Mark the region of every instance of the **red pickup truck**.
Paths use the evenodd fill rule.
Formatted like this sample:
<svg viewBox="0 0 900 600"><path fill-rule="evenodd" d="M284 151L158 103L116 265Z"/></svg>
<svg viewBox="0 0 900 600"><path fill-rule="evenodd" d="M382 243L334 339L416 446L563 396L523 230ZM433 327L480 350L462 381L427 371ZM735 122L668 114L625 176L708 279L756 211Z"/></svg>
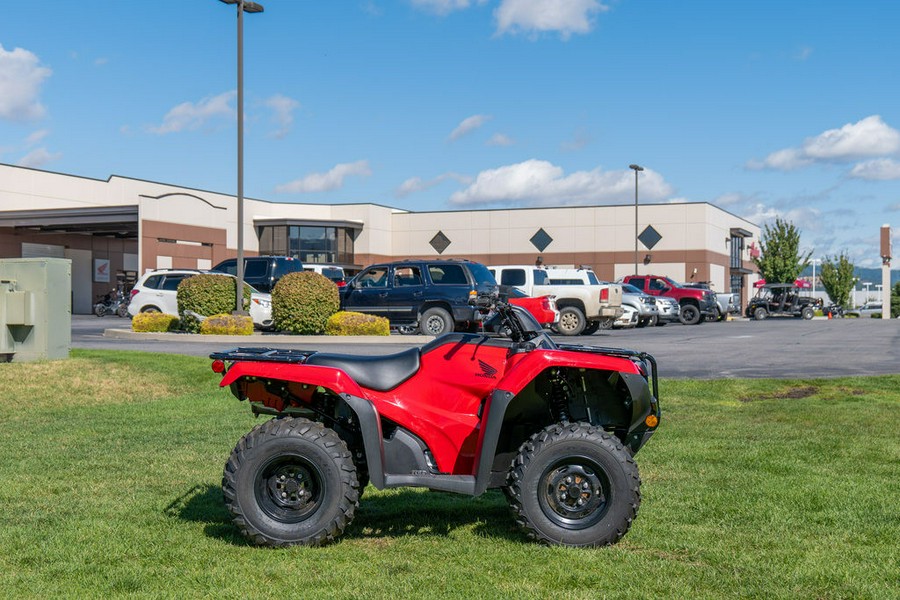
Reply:
<svg viewBox="0 0 900 600"><path fill-rule="evenodd" d="M711 290L685 287L667 277L652 275L631 275L623 278L623 282L634 286L648 294L656 296L664 296L676 299L681 307L680 320L683 324L690 325L702 323L707 317L716 315L717 302L715 294Z"/></svg>

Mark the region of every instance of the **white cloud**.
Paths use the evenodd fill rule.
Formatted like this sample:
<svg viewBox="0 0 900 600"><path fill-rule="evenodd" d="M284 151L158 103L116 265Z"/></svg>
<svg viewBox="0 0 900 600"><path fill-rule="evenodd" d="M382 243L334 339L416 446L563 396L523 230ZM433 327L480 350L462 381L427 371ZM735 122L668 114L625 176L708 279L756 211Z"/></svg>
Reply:
<svg viewBox="0 0 900 600"><path fill-rule="evenodd" d="M453 130L449 136L450 141L454 141L464 136L481 127L493 117L489 115L473 115L465 119Z"/></svg>
<svg viewBox="0 0 900 600"><path fill-rule="evenodd" d="M414 193L420 192L433 187L448 180L455 180L462 184L469 184L473 180L469 177L453 172L449 172L438 176L429 180L424 180L418 177L413 177L406 180L395 190L395 196L400 197L404 197Z"/></svg>
<svg viewBox="0 0 900 600"><path fill-rule="evenodd" d="M513 139L506 135L501 133L495 133L488 141L487 139L486 145L491 146L511 146L515 143Z"/></svg>
<svg viewBox="0 0 900 600"><path fill-rule="evenodd" d="M217 118L227 118L234 119L236 114L230 103L236 95L236 91L229 91L213 97L204 98L197 103L185 102L171 109L165 116L161 125L148 127L151 133L163 134L200 129L210 121Z"/></svg>
<svg viewBox="0 0 900 600"><path fill-rule="evenodd" d="M525 162L482 171L468 188L453 194L449 200L452 204L469 206L495 204L537 206L583 204L603 204L632 201L634 192L634 175L631 170L611 171L602 172L599 168L589 171L579 171L566 175L563 169L546 161L532 159ZM672 193L672 188L659 174L648 169L641 174L638 196L645 201L659 201Z"/></svg>
<svg viewBox="0 0 900 600"><path fill-rule="evenodd" d="M26 146L31 146L35 145L44 139L50 132L46 129L43 129L32 132L25 140Z"/></svg>
<svg viewBox="0 0 900 600"><path fill-rule="evenodd" d="M503 0L494 13L498 35L522 33L530 34L546 32L559 32L563 39L567 39L573 34L585 34L590 32L594 25L593 18L597 13L607 11L608 7L595 0Z"/></svg>
<svg viewBox="0 0 900 600"><path fill-rule="evenodd" d="M900 162L892 159L883 158L863 162L855 165L850 172L850 176L855 178L871 180L895 180L900 179Z"/></svg>
<svg viewBox="0 0 900 600"><path fill-rule="evenodd" d="M487 0L451 0L411 0L411 4L415 7L443 16L455 11L467 9L474 4L484 4Z"/></svg>
<svg viewBox="0 0 900 600"><path fill-rule="evenodd" d="M372 173L367 160L363 160L350 163L338 164L327 172L310 174L302 178L275 187L275 193L312 193L328 191L343 187L345 178L352 176L368 176Z"/></svg>
<svg viewBox="0 0 900 600"><path fill-rule="evenodd" d="M62 157L62 153L51 153L46 148L42 147L29 152L17 162L17 166L36 168L40 167L50 162L57 160Z"/></svg>
<svg viewBox="0 0 900 600"><path fill-rule="evenodd" d="M849 123L838 129L832 129L805 140L801 147L783 149L772 153L762 161L751 161L747 166L751 168L769 168L779 170L792 170L808 166L817 162L845 162L864 157L879 156L896 153L900 148L900 132L884 123L879 115L872 115L854 123Z"/></svg>
<svg viewBox="0 0 900 600"><path fill-rule="evenodd" d="M44 116L46 112L45 108L39 101L39 95L42 84L52 73L51 69L40 66L38 57L30 51L18 48L8 53L0 44L0 118L16 121L35 120Z"/></svg>
<svg viewBox="0 0 900 600"><path fill-rule="evenodd" d="M273 110L272 120L277 124L277 130L271 134L274 137L280 139L286 136L290 129L293 123L293 112L300 107L300 103L293 99L280 94L276 94L268 99L264 102L265 106Z"/></svg>
<svg viewBox="0 0 900 600"><path fill-rule="evenodd" d="M801 61L805 61L809 59L813 52L813 48L809 46L801 46L796 52L794 56L795 60Z"/></svg>

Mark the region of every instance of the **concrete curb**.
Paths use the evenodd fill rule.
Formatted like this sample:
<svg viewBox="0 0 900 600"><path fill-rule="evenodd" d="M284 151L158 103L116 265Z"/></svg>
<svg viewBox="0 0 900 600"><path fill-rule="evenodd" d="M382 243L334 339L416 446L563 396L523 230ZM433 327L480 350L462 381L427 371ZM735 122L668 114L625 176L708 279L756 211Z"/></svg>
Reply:
<svg viewBox="0 0 900 600"><path fill-rule="evenodd" d="M184 343L228 343L246 347L251 346L263 346L271 344L311 345L334 344L386 344L423 345L433 340L434 336L392 334L388 336L309 336L278 334L265 334L255 333L249 336L241 335L206 335L179 333L141 333L123 329L105 329L103 334L104 338L139 340L151 340Z"/></svg>

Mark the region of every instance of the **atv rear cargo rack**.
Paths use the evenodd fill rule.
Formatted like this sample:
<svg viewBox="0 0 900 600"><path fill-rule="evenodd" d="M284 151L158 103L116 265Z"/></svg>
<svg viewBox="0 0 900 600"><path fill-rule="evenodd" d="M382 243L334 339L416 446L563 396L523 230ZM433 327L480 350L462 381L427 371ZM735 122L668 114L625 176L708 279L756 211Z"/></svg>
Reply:
<svg viewBox="0 0 900 600"><path fill-rule="evenodd" d="M253 347L245 348L239 347L236 348L210 354L210 358L214 360L220 360L232 362L241 361L276 362L300 364L305 362L309 357L318 351L287 349L279 349L260 347Z"/></svg>

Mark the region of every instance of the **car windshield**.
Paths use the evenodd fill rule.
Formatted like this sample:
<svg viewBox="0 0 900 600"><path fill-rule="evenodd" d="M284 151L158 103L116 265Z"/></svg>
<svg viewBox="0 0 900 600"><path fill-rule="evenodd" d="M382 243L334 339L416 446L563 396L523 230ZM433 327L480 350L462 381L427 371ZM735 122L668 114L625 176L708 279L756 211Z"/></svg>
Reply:
<svg viewBox="0 0 900 600"><path fill-rule="evenodd" d="M634 294L643 294L642 290L640 290L634 286L630 284L622 283L623 293Z"/></svg>
<svg viewBox="0 0 900 600"><path fill-rule="evenodd" d="M476 285L488 285L493 286L497 285L495 278L485 266L479 263L469 263L470 270L475 280Z"/></svg>

